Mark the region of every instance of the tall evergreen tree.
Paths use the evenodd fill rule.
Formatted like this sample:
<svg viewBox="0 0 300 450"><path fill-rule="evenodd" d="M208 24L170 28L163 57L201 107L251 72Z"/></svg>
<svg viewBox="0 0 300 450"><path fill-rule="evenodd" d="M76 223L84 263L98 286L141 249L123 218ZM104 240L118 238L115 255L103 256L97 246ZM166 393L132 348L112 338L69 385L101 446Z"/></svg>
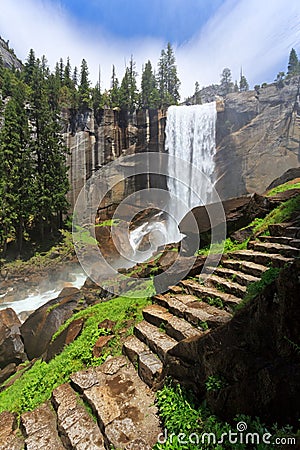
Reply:
<svg viewBox="0 0 300 450"><path fill-rule="evenodd" d="M79 96L79 106L84 108L89 107L90 107L90 93L91 95L90 88L89 73L87 63L85 59L83 59L82 62L81 67L80 78L80 82L78 90Z"/></svg>
<svg viewBox="0 0 300 450"><path fill-rule="evenodd" d="M195 84L194 98L194 103L195 105L200 104L202 103L201 98L200 90L200 86L198 81L196 81Z"/></svg>
<svg viewBox="0 0 300 450"><path fill-rule="evenodd" d="M239 88L240 92L248 91L249 89L249 85L247 80L245 76L241 74L239 85Z"/></svg>
<svg viewBox="0 0 300 450"><path fill-rule="evenodd" d="M180 98L179 93L180 82L177 74L177 70L175 56L172 47L170 43L168 43L166 51L163 49L161 52L161 56L158 65L158 83L160 96L161 106L166 107L173 104L177 104Z"/></svg>
<svg viewBox="0 0 300 450"><path fill-rule="evenodd" d="M49 96L49 85L48 80L44 78L38 64L35 68L33 80L35 88L32 92L30 103L31 120L35 131L31 144L31 148L36 166L35 171L35 215L43 237L45 226L49 226L53 229L60 225L63 213L67 206L66 195L68 191L68 185L66 161L66 155L67 149L63 144L60 132L59 117L59 112L55 105L51 105L48 100Z"/></svg>
<svg viewBox="0 0 300 450"><path fill-rule="evenodd" d="M157 100L159 94L157 88L156 78L154 73L152 67L150 60L148 60L142 73L141 86L141 106L144 108L153 108L158 107Z"/></svg>
<svg viewBox="0 0 300 450"><path fill-rule="evenodd" d="M120 107L127 110L132 113L136 109L138 102L138 97L137 84L136 80L137 74L135 70L135 63L132 56L131 57L130 62L128 67L126 67L125 74L122 80L119 92L120 100Z"/></svg>
<svg viewBox="0 0 300 450"><path fill-rule="evenodd" d="M111 83L110 96L110 107L115 108L113 107L118 107L120 102L119 89L119 82L117 77L116 76L115 67L113 64L112 71Z"/></svg>
<svg viewBox="0 0 300 450"><path fill-rule="evenodd" d="M233 92L233 87L234 87L232 82L231 71L229 68L224 68L221 75L221 81L220 83L223 95L227 95L228 93Z"/></svg>
<svg viewBox="0 0 300 450"><path fill-rule="evenodd" d="M290 77L296 75L300 73L300 65L297 54L294 48L292 48L292 49L289 56L288 67L287 76Z"/></svg>
<svg viewBox="0 0 300 450"><path fill-rule="evenodd" d="M17 239L19 253L21 252L25 227L33 210L33 177L32 160L29 145L29 130L25 107L26 95L25 97L26 87L21 81L16 86L12 97L8 102L5 108L4 115L4 123L0 133L0 191L1 199L0 222L0 243L4 256L6 251L7 238L12 235Z"/></svg>
<svg viewBox="0 0 300 450"><path fill-rule="evenodd" d="M29 54L25 63L24 68L24 80L27 84L31 84L32 80L32 78L36 62L36 60L35 53L33 49L30 49Z"/></svg>

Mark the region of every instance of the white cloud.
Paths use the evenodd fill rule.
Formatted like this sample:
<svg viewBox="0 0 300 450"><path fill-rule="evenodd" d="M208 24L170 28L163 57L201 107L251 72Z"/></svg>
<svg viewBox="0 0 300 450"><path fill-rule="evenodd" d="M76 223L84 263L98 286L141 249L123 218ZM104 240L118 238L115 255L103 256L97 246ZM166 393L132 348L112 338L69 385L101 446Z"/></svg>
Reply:
<svg viewBox="0 0 300 450"><path fill-rule="evenodd" d="M251 85L265 81L271 81L279 70L284 70L290 49L293 46L300 51L300 13L299 0L258 0L226 0L222 6L193 39L176 49L176 55L180 78L182 82L182 98L193 92L195 79L204 85L219 81L221 71L225 67L231 67L234 79L238 78L241 67ZM142 65L148 58L155 64L159 57L161 48L166 44L162 41L149 38L123 41L98 29L87 28L73 21L62 8L56 8L41 0L1 0L0 30L3 37L9 39L18 56L24 60L32 47L38 56L45 54L52 67L59 58L70 56L72 65L80 65L82 58L87 59L93 81L97 80L99 63L101 67L103 87L109 87L112 63L116 65L119 78L123 76L125 62L133 53L139 73Z"/></svg>
<svg viewBox="0 0 300 450"><path fill-rule="evenodd" d="M177 50L177 58L180 75L186 84L192 86L196 78L203 85L219 81L223 67L231 68L234 79L239 79L241 66L252 87L256 83L273 81L279 70L285 70L285 65L292 45L300 50L300 7L299 0L272 0L227 0L194 39L187 44Z"/></svg>

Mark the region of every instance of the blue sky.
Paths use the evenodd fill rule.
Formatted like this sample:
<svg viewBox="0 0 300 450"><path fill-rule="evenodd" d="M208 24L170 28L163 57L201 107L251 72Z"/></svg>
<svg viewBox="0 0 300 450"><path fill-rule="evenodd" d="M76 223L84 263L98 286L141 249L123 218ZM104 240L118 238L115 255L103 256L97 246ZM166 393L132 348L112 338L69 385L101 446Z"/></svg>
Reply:
<svg viewBox="0 0 300 450"><path fill-rule="evenodd" d="M194 92L195 80L202 86L219 82L221 73L224 67L229 67L232 72L233 80L239 80L241 66L251 86L265 82L272 82L279 71L286 70L289 52L293 46L300 56L300 0L214 0L0 0L0 35L9 40L11 45L21 59L25 60L30 48L33 48L38 56L46 55L51 68L60 57L70 57L72 65L79 66L83 57L87 60L93 84L98 78L99 64L101 68L101 89L109 88L112 64L116 65L117 75L120 80L124 73L124 68L133 53L139 75L145 62L150 58L155 68L161 52L169 40L174 47L181 85L181 95L182 99Z"/></svg>
<svg viewBox="0 0 300 450"><path fill-rule="evenodd" d="M190 39L199 29L216 11L223 2L222 0L150 0L95 0L83 2L82 0L52 0L57 5L62 5L70 14L76 20L81 23L92 24L97 27L101 27L109 33L124 39L144 36L153 37L181 44Z"/></svg>

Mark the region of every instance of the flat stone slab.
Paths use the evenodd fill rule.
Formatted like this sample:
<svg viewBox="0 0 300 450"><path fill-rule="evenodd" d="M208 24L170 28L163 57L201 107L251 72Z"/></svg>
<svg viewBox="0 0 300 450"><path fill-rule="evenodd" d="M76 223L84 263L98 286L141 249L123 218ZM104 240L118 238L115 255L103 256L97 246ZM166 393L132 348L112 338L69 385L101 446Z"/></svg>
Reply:
<svg viewBox="0 0 300 450"><path fill-rule="evenodd" d="M145 320L154 325L158 327L163 326L167 334L178 341L187 338L191 337L200 336L202 332L183 319L179 318L171 313L165 308L157 304L153 304L148 306L143 309L143 316Z"/></svg>
<svg viewBox="0 0 300 450"><path fill-rule="evenodd" d="M179 317L182 317L195 326L201 326L201 322L207 322L208 327L214 328L229 321L232 317L230 313L222 309L217 308L202 301L196 296L189 294L181 294L172 296L168 294L163 295L157 295L154 297L154 301L168 309L171 312Z"/></svg>
<svg viewBox="0 0 300 450"><path fill-rule="evenodd" d="M24 439L21 437L16 435L17 421L15 415L9 412L5 411L0 414L0 450L22 450L24 447Z"/></svg>
<svg viewBox="0 0 300 450"><path fill-rule="evenodd" d="M58 419L58 427L62 441L66 441L66 445L71 444L73 450L105 450L103 436L98 426L86 409L80 402L78 397L69 384L63 384L54 390L52 394L52 401L56 410Z"/></svg>
<svg viewBox="0 0 300 450"><path fill-rule="evenodd" d="M157 441L157 437L161 430L157 413L157 409L154 403L155 398L154 394L150 389L139 377L133 366L125 357L121 357L109 358L102 366L77 373L71 376L73 385L82 393L85 399L96 413L98 418L98 422L103 430L108 443L119 449L145 449L150 450Z"/></svg>
<svg viewBox="0 0 300 450"><path fill-rule="evenodd" d="M134 334L141 340L146 343L151 350L158 355L161 360L164 361L167 352L176 345L177 341L166 334L165 332L161 331L155 326L149 323L144 320L136 325L134 329Z"/></svg>
<svg viewBox="0 0 300 450"><path fill-rule="evenodd" d="M231 307L235 306L241 302L241 299L231 294L220 291L215 288L203 285L191 280L183 280L180 284L190 293L198 297L204 301L209 298L217 298L221 299L224 304Z"/></svg>
<svg viewBox="0 0 300 450"><path fill-rule="evenodd" d="M223 295L224 291L237 297L243 298L243 297L246 292L247 288L237 282L229 280L225 277L223 279L222 275L218 275L212 274L214 275L209 275L208 278L203 280L206 286L216 288L217 290L221 289L220 293ZM200 281L203 278L199 278Z"/></svg>
<svg viewBox="0 0 300 450"><path fill-rule="evenodd" d="M26 446L26 450L66 450L59 437L57 429L57 422L55 413L48 403L44 403L33 411L22 414L21 418L21 422L26 434L25 442Z"/></svg>
<svg viewBox="0 0 300 450"><path fill-rule="evenodd" d="M260 278L257 277L240 271L231 269L231 268L222 267L218 267L214 269L214 274L221 276L236 282L240 284L240 285L247 286L251 283L259 281Z"/></svg>
<svg viewBox="0 0 300 450"><path fill-rule="evenodd" d="M279 254L275 253L266 253L252 250L248 250L240 250L227 254L231 257L235 259L250 261L257 264L267 265L270 263L275 267L279 268L284 266L285 264L293 261L293 258L288 258Z"/></svg>
<svg viewBox="0 0 300 450"><path fill-rule="evenodd" d="M126 340L123 345L123 352L130 360L134 366L138 369L138 373L140 377L148 386L153 387L160 379L163 367L161 360L148 348L146 344L141 341L135 336L131 334Z"/></svg>
<svg viewBox="0 0 300 450"><path fill-rule="evenodd" d="M232 259L228 260L223 260L221 265L225 268L229 268L229 269L241 271L243 273L248 274L251 276L260 278L263 273L267 270L268 270L268 267L261 264L257 264L253 262L244 260Z"/></svg>

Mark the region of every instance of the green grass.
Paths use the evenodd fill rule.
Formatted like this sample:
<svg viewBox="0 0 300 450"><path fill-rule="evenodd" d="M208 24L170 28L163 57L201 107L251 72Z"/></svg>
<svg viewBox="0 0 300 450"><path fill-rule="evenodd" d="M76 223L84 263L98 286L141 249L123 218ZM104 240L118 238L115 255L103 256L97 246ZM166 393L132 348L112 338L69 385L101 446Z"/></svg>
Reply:
<svg viewBox="0 0 300 450"><path fill-rule="evenodd" d="M261 219L255 219L249 226L253 226L253 235L268 233L268 226L273 224L285 222L291 220L296 211L300 211L300 195L299 195L281 204L269 213L265 218Z"/></svg>
<svg viewBox="0 0 300 450"><path fill-rule="evenodd" d="M44 361L39 360L12 385L0 393L0 412L6 410L15 412L19 414L25 411L32 410L40 404L50 398L53 389L63 383L69 381L71 374L86 367L100 365L106 358L108 354L115 355L121 354L122 346L119 331L127 327L127 334L133 333L133 323L142 320L142 310L149 302L147 295L145 298L133 298L121 297L113 299L109 301L92 306L74 315L68 322L69 323L77 318L82 317L85 319L84 329L78 338L64 349L62 353L58 355L48 363ZM109 344L106 354L99 358L94 358L92 354L92 350L95 343L99 336L105 334L104 330L98 329L98 324L106 318L117 322L114 332L116 337Z"/></svg>
<svg viewBox="0 0 300 450"><path fill-rule="evenodd" d="M120 224L121 222L121 220L119 219L109 219L107 220L95 225L97 227L112 226L116 226Z"/></svg>
<svg viewBox="0 0 300 450"><path fill-rule="evenodd" d="M226 253L238 250L243 250L247 248L247 246L249 239L248 239L241 243L238 243L237 241L230 239L232 238L227 238L227 239L221 242L217 243L215 243L202 249L198 250L197 255L209 256L207 255L212 254Z"/></svg>
<svg viewBox="0 0 300 450"><path fill-rule="evenodd" d="M291 189L300 189L300 182L294 183L290 181L286 183L285 183L274 188L267 192L266 195L268 197L273 196L279 193L284 192Z"/></svg>
<svg viewBox="0 0 300 450"><path fill-rule="evenodd" d="M254 419L248 416L242 415L237 416L231 424L221 420L211 413L211 412L205 405L197 406L194 398L191 393L181 388L178 384L175 386L168 382L156 395L159 414L165 429L165 435L167 438L165 443L158 443L152 448L155 450L217 450L238 449L236 450L250 449L249 445L238 442L234 444L225 439L222 444L217 444L223 433L227 433L231 430L233 434L237 432L237 423L243 420L247 425L247 432L254 433L258 433L261 437L266 433L270 433L274 436L295 436L292 432L292 427L286 426L279 429L277 425L267 427L257 418ZM266 450L270 448L269 444L264 444L261 438L260 444L251 446L251 450ZM216 443L204 438L202 444L203 433L213 433L216 437ZM223 384L218 382L218 389L222 389ZM184 432L184 436L179 434ZM199 440L197 443L197 436Z"/></svg>

